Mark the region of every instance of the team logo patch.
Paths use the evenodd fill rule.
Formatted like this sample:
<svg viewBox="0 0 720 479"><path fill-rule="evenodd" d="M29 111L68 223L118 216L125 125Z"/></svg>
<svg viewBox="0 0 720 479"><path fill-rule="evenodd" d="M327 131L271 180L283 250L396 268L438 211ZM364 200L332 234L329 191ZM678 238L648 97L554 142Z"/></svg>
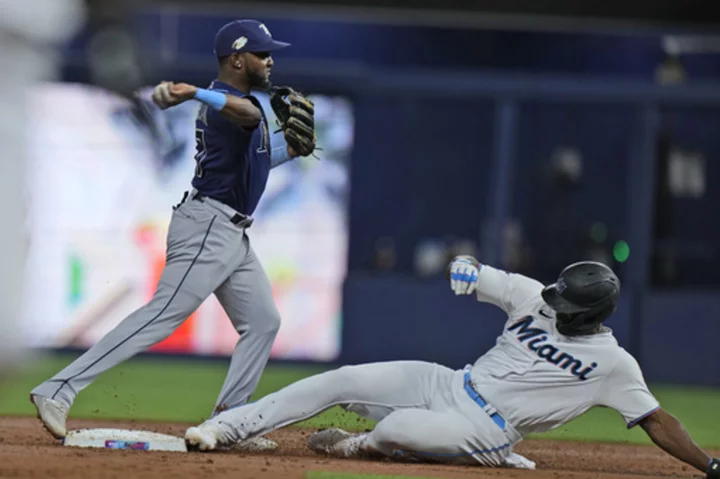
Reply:
<svg viewBox="0 0 720 479"><path fill-rule="evenodd" d="M248 41L247 37L243 36L241 36L233 42L232 47L235 50L239 50L243 48L247 43Z"/></svg>
<svg viewBox="0 0 720 479"><path fill-rule="evenodd" d="M268 37L272 37L272 36L269 30L264 24L260 24L258 28L264 32Z"/></svg>
<svg viewBox="0 0 720 479"><path fill-rule="evenodd" d="M557 292L561 294L566 290L567 286L565 282L564 278L560 278L557 282L556 285Z"/></svg>
<svg viewBox="0 0 720 479"><path fill-rule="evenodd" d="M594 362L589 366L585 367L581 360L567 353L562 351L554 345L547 342L549 334L546 330L532 326L534 322L533 317L526 317L512 325L508 330L514 331L518 340L526 347L540 358L564 370L567 370L583 381L588 379L588 375L594 371L599 365Z"/></svg>

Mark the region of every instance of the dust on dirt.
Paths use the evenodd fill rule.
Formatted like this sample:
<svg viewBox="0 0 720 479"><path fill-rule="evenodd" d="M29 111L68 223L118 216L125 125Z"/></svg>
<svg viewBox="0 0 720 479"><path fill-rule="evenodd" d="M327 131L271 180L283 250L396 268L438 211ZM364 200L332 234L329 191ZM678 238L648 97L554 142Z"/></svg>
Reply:
<svg viewBox="0 0 720 479"><path fill-rule="evenodd" d="M367 460L332 459L315 455L306 446L306 438L313 430L300 428L287 428L267 435L280 443L280 449L270 454L243 454L232 451L205 453L180 453L72 448L63 446L48 435L35 418L3 417L0 421L0 477L70 479L132 478L136 479L170 477L175 478L300 479L306 471L330 471L462 479L471 478L597 479L665 477L693 478L702 476L691 468L668 456L657 447L542 440L526 440L517 446L516 451L537 463L538 470L489 469L467 466L396 463L386 460L375 461ZM71 429L102 427L145 430L182 436L189 424L179 424L125 421L89 421L71 420L68 425Z"/></svg>

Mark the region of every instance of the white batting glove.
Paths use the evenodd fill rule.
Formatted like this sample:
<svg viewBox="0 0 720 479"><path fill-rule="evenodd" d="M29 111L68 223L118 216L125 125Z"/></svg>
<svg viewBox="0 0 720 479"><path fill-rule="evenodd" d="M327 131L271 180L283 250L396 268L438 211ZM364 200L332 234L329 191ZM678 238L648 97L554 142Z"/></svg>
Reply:
<svg viewBox="0 0 720 479"><path fill-rule="evenodd" d="M174 105L173 98L169 88L174 83L170 82L162 82L156 86L153 92L152 97L153 102L159 107L164 110L169 107Z"/></svg>
<svg viewBox="0 0 720 479"><path fill-rule="evenodd" d="M460 258L453 261L450 268L451 288L455 293L456 295L471 294L475 291L477 284L479 270L469 259Z"/></svg>

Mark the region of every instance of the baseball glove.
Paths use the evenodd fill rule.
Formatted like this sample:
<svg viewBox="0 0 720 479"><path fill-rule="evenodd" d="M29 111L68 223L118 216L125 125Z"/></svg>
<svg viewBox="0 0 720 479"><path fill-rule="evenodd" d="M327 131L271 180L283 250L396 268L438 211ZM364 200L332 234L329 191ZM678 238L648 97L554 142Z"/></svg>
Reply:
<svg viewBox="0 0 720 479"><path fill-rule="evenodd" d="M286 86L273 88L270 98L270 104L276 116L278 124L288 145L301 156L308 156L314 152L316 139L314 123L314 104L292 88Z"/></svg>

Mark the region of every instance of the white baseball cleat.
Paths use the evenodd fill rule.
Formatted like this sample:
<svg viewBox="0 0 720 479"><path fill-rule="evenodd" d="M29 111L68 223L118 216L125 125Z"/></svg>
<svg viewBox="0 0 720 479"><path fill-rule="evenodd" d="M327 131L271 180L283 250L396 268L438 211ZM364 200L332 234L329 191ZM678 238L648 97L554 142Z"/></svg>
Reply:
<svg viewBox="0 0 720 479"><path fill-rule="evenodd" d="M187 428L185 435L185 441L188 448L189 449L204 451L213 451L218 445L218 441L221 433L218 426L206 423L204 423L198 426Z"/></svg>
<svg viewBox="0 0 720 479"><path fill-rule="evenodd" d="M44 427L51 435L57 439L62 439L67 435L66 420L69 408L58 401L42 396L31 394L29 399L34 405L37 411L37 416L41 421Z"/></svg>
<svg viewBox="0 0 720 479"><path fill-rule="evenodd" d="M233 450L241 452L246 452L257 453L262 452L264 453L276 451L279 447L278 443L267 438L258 436L242 441L237 442L233 447Z"/></svg>
<svg viewBox="0 0 720 479"><path fill-rule="evenodd" d="M505 460L506 467L522 469L527 469L534 470L536 467L536 463L512 451Z"/></svg>
<svg viewBox="0 0 720 479"><path fill-rule="evenodd" d="M353 434L338 428L329 428L312 434L308 439L308 447L315 453L328 455L336 457L354 457L359 455L360 447L368 434Z"/></svg>

